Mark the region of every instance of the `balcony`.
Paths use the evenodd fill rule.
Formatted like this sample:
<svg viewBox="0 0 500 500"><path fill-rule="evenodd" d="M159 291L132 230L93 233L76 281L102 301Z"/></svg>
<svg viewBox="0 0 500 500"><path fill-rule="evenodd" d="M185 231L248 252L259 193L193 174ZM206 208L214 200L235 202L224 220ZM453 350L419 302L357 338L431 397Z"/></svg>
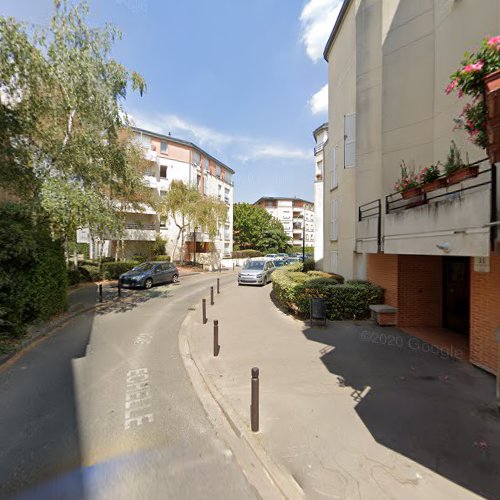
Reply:
<svg viewBox="0 0 500 500"><path fill-rule="evenodd" d="M323 150L326 143L327 142L320 142L314 149L314 153L315 155Z"/></svg>
<svg viewBox="0 0 500 500"><path fill-rule="evenodd" d="M125 223L125 229L124 240L133 241L155 241L157 233L156 230L156 225L151 223L146 223L142 224L138 223Z"/></svg>
<svg viewBox="0 0 500 500"><path fill-rule="evenodd" d="M382 214L381 200L375 200L359 207L356 234L356 251L369 253L384 252L390 254L448 255L453 256L488 256L495 242L496 233L498 180L495 166L490 167L484 160L473 164L478 166L477 176L452 185L445 185L429 193L422 193L411 199L404 199L400 193L391 193L385 197L385 215Z"/></svg>
<svg viewBox="0 0 500 500"><path fill-rule="evenodd" d="M224 199L225 203L229 205L230 203L230 198L229 196L225 196Z"/></svg>

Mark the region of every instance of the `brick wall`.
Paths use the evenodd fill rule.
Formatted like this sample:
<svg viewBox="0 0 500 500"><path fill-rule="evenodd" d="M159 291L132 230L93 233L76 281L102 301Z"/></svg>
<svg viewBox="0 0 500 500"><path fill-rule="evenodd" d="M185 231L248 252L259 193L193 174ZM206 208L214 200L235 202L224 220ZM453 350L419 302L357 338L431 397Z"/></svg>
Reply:
<svg viewBox="0 0 500 500"><path fill-rule="evenodd" d="M398 264L398 326L442 326L442 257L438 256L406 255L399 255Z"/></svg>
<svg viewBox="0 0 500 500"><path fill-rule="evenodd" d="M398 302L397 298L398 294L398 255L392 254L367 254L367 280L378 285L385 289L385 303L394 307L398 307Z"/></svg>
<svg viewBox="0 0 500 500"><path fill-rule="evenodd" d="M490 273L474 272L472 263L470 273L471 299L470 322L470 361L496 373L497 367L497 346L495 338L496 329L500 327L500 255L491 255L490 260Z"/></svg>

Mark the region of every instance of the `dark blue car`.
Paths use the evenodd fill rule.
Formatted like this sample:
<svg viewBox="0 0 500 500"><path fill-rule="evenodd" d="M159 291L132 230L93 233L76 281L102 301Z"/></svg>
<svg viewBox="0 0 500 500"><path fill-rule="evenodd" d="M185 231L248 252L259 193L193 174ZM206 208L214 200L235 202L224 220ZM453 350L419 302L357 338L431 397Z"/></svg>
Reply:
<svg viewBox="0 0 500 500"><path fill-rule="evenodd" d="M142 287L148 289L157 284L163 283L178 282L179 278L179 274L175 264L168 262L145 262L135 267L131 270L119 276L119 280L123 286L134 287Z"/></svg>

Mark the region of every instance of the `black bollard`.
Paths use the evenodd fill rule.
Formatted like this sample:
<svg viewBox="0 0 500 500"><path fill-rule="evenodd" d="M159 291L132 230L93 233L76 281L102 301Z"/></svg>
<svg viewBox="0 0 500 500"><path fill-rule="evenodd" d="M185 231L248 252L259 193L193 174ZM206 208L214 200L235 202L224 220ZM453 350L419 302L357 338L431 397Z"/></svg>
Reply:
<svg viewBox="0 0 500 500"><path fill-rule="evenodd" d="M205 324L207 323L206 308L206 299L202 299L202 314L203 324Z"/></svg>
<svg viewBox="0 0 500 500"><path fill-rule="evenodd" d="M210 288L210 305L214 306L214 288L212 285Z"/></svg>
<svg viewBox="0 0 500 500"><path fill-rule="evenodd" d="M99 284L98 286L99 298L99 302L102 303L103 301L102 288L102 284Z"/></svg>
<svg viewBox="0 0 500 500"><path fill-rule="evenodd" d="M251 419L251 429L254 433L259 431L259 369L255 367L251 369Z"/></svg>
<svg viewBox="0 0 500 500"><path fill-rule="evenodd" d="M213 353L214 357L217 357L220 349L218 337L218 320L214 320L213 339Z"/></svg>
<svg viewBox="0 0 500 500"><path fill-rule="evenodd" d="M217 278L217 294L220 294L220 280L221 279Z"/></svg>

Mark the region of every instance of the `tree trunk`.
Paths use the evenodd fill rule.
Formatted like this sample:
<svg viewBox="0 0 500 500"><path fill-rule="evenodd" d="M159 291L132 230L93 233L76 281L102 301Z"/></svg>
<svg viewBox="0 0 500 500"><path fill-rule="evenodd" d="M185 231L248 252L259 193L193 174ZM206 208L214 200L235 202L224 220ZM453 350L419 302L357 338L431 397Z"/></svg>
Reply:
<svg viewBox="0 0 500 500"><path fill-rule="evenodd" d="M64 249L66 264L68 268L69 266L70 261L69 244L69 240L67 235L65 235L64 238Z"/></svg>
<svg viewBox="0 0 500 500"><path fill-rule="evenodd" d="M77 242L77 238L75 234L74 242L73 261L75 268L79 267L78 266L78 253Z"/></svg>

